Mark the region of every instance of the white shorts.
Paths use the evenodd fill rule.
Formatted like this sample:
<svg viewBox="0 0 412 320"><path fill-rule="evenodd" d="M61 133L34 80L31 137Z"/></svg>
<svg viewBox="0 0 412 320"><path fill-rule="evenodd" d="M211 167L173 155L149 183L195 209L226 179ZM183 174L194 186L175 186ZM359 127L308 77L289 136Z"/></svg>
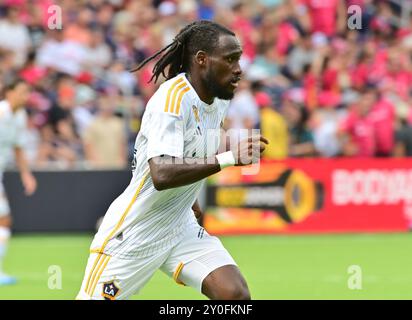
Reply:
<svg viewBox="0 0 412 320"><path fill-rule="evenodd" d="M8 201L6 195L2 180L2 174L0 171L0 218L6 216L8 216L10 213L10 209Z"/></svg>
<svg viewBox="0 0 412 320"><path fill-rule="evenodd" d="M235 261L223 246L219 239L209 235L201 226L194 228L189 228L181 242L169 250L145 258L123 259L99 253L92 253L89 257L83 282L79 293L76 299L81 300L91 299L96 300L117 300L127 299L131 296L138 293L158 269L160 269L179 284L189 286L201 292L203 280L214 270L224 265L236 265Z"/></svg>

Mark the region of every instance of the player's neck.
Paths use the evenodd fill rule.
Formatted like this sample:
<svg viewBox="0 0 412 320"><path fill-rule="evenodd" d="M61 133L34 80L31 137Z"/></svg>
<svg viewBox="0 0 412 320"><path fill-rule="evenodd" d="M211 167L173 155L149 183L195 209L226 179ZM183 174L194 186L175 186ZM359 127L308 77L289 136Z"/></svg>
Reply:
<svg viewBox="0 0 412 320"><path fill-rule="evenodd" d="M195 77L188 73L186 73L186 77L187 79L195 90L200 99L201 100L205 103L209 105L213 103L214 99L214 97L208 92L207 91L206 87L204 86L200 77Z"/></svg>

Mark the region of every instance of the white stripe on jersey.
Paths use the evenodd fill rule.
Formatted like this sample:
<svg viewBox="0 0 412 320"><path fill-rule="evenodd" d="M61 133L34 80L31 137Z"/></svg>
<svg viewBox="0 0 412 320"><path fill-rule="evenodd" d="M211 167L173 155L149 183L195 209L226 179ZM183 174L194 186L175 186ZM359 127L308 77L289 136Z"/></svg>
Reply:
<svg viewBox="0 0 412 320"><path fill-rule="evenodd" d="M100 252L126 259L149 256L155 253L170 249L181 240L183 230L192 224L198 224L191 208L198 196L204 181L199 181L189 185L162 191L157 191L154 187L149 171L148 159L164 154L176 157L189 157L204 158L216 154L220 135L216 135L217 143L211 148L206 142L208 129L218 130L226 114L229 101L216 99L212 105L208 105L201 101L184 74L180 74L161 85L148 103L143 117L141 129L136 139L133 176L129 185L123 193L111 204L95 237L91 246L92 252Z"/></svg>

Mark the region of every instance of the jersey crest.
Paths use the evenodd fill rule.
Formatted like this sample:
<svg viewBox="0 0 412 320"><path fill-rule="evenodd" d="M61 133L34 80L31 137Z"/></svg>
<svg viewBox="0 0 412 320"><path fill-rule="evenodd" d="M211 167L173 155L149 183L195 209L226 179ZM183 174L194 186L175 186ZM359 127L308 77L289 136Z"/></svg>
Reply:
<svg viewBox="0 0 412 320"><path fill-rule="evenodd" d="M200 119L198 109L195 105L192 105L192 108L195 119L198 124L200 121Z"/></svg>

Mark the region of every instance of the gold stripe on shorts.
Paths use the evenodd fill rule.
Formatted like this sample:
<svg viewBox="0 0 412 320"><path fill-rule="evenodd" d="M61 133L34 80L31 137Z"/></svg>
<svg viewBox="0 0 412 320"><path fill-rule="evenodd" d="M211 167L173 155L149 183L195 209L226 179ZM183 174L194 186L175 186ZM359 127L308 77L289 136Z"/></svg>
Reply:
<svg viewBox="0 0 412 320"><path fill-rule="evenodd" d="M101 275L106 267L111 257L110 256L106 256L102 265L102 266L99 271L93 285L89 294L89 296L92 296L98 283L101 276Z"/></svg>
<svg viewBox="0 0 412 320"><path fill-rule="evenodd" d="M182 281L181 282L178 278L184 266L185 265L181 262L180 262L173 275L173 277L174 281L178 284L182 285L186 286L185 285Z"/></svg>
<svg viewBox="0 0 412 320"><path fill-rule="evenodd" d="M87 294L90 284L90 282L91 278L95 271L96 266L100 259L102 255L103 254L99 253L98 254L92 267L90 272L86 283L85 291Z"/></svg>
<svg viewBox="0 0 412 320"><path fill-rule="evenodd" d="M99 255L96 259L96 261L92 270L89 276L89 278L85 291L90 297L93 293L95 288L100 277L110 258L110 256L103 254L99 254ZM98 262L97 268L95 267L97 263Z"/></svg>

